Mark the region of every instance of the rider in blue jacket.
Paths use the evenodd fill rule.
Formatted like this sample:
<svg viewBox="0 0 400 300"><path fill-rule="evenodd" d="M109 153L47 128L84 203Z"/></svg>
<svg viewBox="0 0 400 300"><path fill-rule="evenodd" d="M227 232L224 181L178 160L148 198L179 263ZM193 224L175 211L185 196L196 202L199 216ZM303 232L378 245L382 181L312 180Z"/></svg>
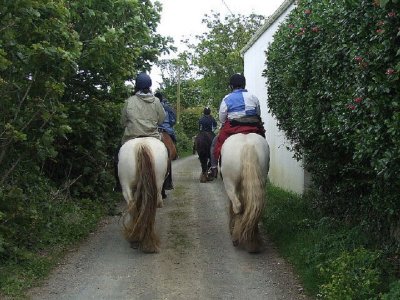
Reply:
<svg viewBox="0 0 400 300"><path fill-rule="evenodd" d="M165 99L161 93L156 91L155 96L159 98L162 105L166 113L166 116L164 121L160 126L159 124L159 129L160 129L168 133L175 144L176 144L177 141L175 133L173 127L176 123L176 114L172 107L170 105L167 99Z"/></svg>

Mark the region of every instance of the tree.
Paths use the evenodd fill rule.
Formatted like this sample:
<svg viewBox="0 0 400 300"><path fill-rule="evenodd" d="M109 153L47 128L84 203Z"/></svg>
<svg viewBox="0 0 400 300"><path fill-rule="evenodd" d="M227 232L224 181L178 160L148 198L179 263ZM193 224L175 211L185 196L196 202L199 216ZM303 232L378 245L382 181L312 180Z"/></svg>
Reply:
<svg viewBox="0 0 400 300"><path fill-rule="evenodd" d="M265 18L263 16L252 14L248 16L238 15L228 15L222 21L219 13L214 13L210 15L206 15L202 22L206 25L209 30L200 35L196 36L197 42L191 43L187 41L190 53L191 64L195 66L197 70L197 74L201 79L202 99L212 99L213 107L218 107L223 96L229 91L228 84L230 76L236 73L243 73L243 60L240 54L240 50L245 46L255 32L262 24Z"/></svg>
<svg viewBox="0 0 400 300"><path fill-rule="evenodd" d="M120 106L128 93L125 82L133 79L138 71L149 70L161 53L168 52L171 39L158 35L155 30L160 19L161 4L147 0L105 0L101 1L35 0L14 1L5 0L0 7L0 103L0 259L21 255L19 248L33 247L40 238L39 233L53 224L59 212L58 208L66 203L60 194L64 194L79 203L86 197L102 201L113 180L110 170L111 160L122 133L119 123Z"/></svg>

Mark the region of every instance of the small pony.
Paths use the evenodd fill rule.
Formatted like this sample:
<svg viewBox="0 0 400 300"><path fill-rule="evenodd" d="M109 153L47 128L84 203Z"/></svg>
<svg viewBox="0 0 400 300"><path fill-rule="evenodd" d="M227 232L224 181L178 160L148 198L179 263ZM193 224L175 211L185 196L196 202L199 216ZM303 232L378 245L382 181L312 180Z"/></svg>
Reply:
<svg viewBox="0 0 400 300"><path fill-rule="evenodd" d="M162 139L162 140L167 148L168 150L169 157L171 161L174 160L175 160L178 158L177 151L176 147L170 135L165 131L161 131Z"/></svg>
<svg viewBox="0 0 400 300"><path fill-rule="evenodd" d="M168 156L166 147L159 139L152 137L144 137L130 140L123 144L119 152L118 173L122 189L123 196L127 203L127 213L124 220L124 236L130 242L132 247L138 246L140 250L146 253L152 253L159 252L159 239L155 232L155 219L157 207L162 207L163 203L162 196L164 180L167 172Z"/></svg>
<svg viewBox="0 0 400 300"><path fill-rule="evenodd" d="M221 173L223 180L225 189L230 200L230 223L229 223L232 241L234 246L243 246L250 253L256 253L261 251L262 245L262 240L259 233L258 224L264 207L265 195L265 188L269 167L270 155L268 142L261 135L253 133L245 134L238 133L231 136L224 142L221 152Z"/></svg>
<svg viewBox="0 0 400 300"><path fill-rule="evenodd" d="M193 155L195 152L195 150L198 154L202 171L200 177L200 182L204 183L205 182L210 181L213 179L208 176L207 172L211 165L211 159L210 152L211 146L213 139L215 136L212 132L200 131L195 138L193 150Z"/></svg>

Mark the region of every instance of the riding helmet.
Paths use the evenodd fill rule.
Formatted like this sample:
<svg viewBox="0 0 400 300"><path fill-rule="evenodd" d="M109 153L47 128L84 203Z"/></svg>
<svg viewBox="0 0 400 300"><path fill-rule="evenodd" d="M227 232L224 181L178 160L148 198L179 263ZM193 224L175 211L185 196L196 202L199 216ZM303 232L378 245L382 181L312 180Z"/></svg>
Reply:
<svg viewBox="0 0 400 300"><path fill-rule="evenodd" d="M237 73L237 74L232 75L229 82L231 87L234 88L245 88L246 85L246 81L245 77L241 74Z"/></svg>
<svg viewBox="0 0 400 300"><path fill-rule="evenodd" d="M152 81L150 77L150 76L143 72L143 73L138 74L137 78L136 76L135 85L136 89L140 90L149 89L152 85Z"/></svg>
<svg viewBox="0 0 400 300"><path fill-rule="evenodd" d="M206 115L210 115L211 111L212 110L208 107L205 107L203 111L204 114Z"/></svg>

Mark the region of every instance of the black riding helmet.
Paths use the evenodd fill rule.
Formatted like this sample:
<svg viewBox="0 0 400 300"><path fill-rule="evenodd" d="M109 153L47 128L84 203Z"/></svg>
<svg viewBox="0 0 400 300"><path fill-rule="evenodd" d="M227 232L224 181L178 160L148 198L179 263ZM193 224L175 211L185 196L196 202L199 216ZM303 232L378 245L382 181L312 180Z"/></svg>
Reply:
<svg viewBox="0 0 400 300"><path fill-rule="evenodd" d="M229 84L232 89L242 88L244 89L246 85L246 81L245 77L241 74L238 73L231 76Z"/></svg>
<svg viewBox="0 0 400 300"><path fill-rule="evenodd" d="M210 115L211 111L212 110L208 107L205 107L203 111L204 115Z"/></svg>
<svg viewBox="0 0 400 300"><path fill-rule="evenodd" d="M138 90L142 90L149 89L152 85L152 81L150 77L150 76L143 72L143 73L138 74L135 81L135 88Z"/></svg>

